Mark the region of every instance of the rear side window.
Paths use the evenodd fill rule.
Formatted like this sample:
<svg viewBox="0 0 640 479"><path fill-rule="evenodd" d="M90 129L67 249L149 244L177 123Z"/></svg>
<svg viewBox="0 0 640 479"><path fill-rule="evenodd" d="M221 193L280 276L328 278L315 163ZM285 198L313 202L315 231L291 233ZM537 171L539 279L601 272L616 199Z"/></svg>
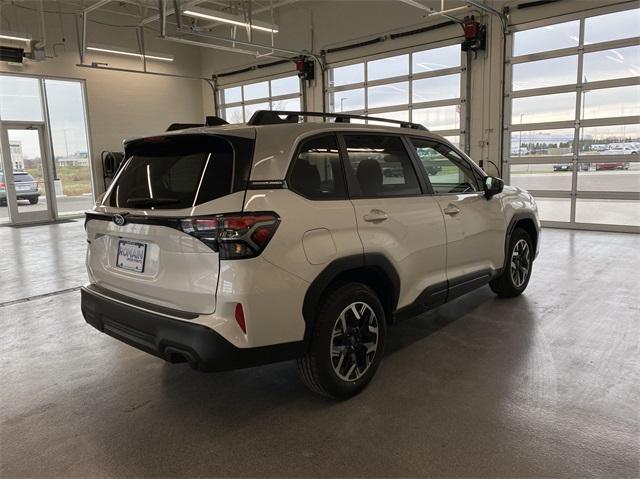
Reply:
<svg viewBox="0 0 640 479"><path fill-rule="evenodd" d="M420 195L421 191L415 169L400 137L396 136L372 135L344 135L349 162L346 163L353 169L351 177L355 178L353 191L350 191L351 197L391 197Z"/></svg>
<svg viewBox="0 0 640 479"><path fill-rule="evenodd" d="M291 170L288 182L291 190L309 199L318 200L346 199L346 192L336 135L326 135L319 137L315 137L302 142L299 148Z"/></svg>
<svg viewBox="0 0 640 479"><path fill-rule="evenodd" d="M251 164L252 148L252 141L238 138L226 138L209 135L178 135L146 139L127 145L126 160L122 170L104 202L111 206L125 208L177 209L191 207L216 199L245 188Z"/></svg>

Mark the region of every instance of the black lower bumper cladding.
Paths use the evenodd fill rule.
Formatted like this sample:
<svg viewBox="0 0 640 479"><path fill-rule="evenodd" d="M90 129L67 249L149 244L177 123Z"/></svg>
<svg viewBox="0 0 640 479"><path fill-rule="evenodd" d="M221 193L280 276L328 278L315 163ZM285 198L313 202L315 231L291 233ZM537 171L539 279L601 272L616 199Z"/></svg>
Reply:
<svg viewBox="0 0 640 479"><path fill-rule="evenodd" d="M305 346L302 341L254 348L238 348L211 329L202 325L168 317L146 310L130 306L109 298L89 286L81 289L81 308L86 322L98 330L138 349L171 362L187 362L195 369L205 372L231 370L298 358L304 354Z"/></svg>

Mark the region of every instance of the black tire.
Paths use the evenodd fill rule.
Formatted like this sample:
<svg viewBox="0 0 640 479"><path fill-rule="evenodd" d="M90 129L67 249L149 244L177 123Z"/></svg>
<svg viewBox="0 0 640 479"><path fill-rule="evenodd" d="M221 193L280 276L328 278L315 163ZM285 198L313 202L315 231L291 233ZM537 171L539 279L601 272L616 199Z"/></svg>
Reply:
<svg viewBox="0 0 640 479"><path fill-rule="evenodd" d="M324 396L339 399L346 399L360 393L373 378L383 356L386 333L386 320L384 310L376 294L366 285L359 283L344 283L339 285L326 295L320 302L311 337L309 350L303 358L297 360L297 365L302 381L313 391ZM350 372L352 363L356 364L352 380L347 380L339 376L336 367L345 376ZM343 324L348 327L349 333L333 336L334 328L342 328ZM350 306L355 304L362 316L358 319ZM368 344L370 349L375 341L377 347L374 352L365 353ZM337 348L343 348L344 353L332 356L332 347L335 354ZM372 333L373 324L377 324L377 336ZM365 330L360 328L364 320L368 326ZM345 311L344 322L339 318ZM339 358L344 355L342 362Z"/></svg>
<svg viewBox="0 0 640 479"><path fill-rule="evenodd" d="M526 230L516 227L511 236L504 268L500 276L494 279L489 283L493 292L502 297L514 297L520 295L526 288L530 279L535 253L532 240ZM526 243L528 253L525 260L525 255L520 253L514 257L514 248L522 246L522 240ZM526 266L526 274L523 274L523 267ZM517 272L512 271L515 266Z"/></svg>
<svg viewBox="0 0 640 479"><path fill-rule="evenodd" d="M39 197L34 197L36 198L29 198L29 203L33 205L37 204L39 201Z"/></svg>

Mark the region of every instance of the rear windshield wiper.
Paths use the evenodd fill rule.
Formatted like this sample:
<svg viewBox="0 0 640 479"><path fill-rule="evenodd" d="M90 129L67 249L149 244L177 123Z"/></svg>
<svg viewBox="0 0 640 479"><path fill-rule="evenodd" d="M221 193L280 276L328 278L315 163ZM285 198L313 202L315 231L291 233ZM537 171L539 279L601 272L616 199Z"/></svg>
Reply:
<svg viewBox="0 0 640 479"><path fill-rule="evenodd" d="M130 198L126 201L128 205L135 206L143 207L147 206L152 207L150 206L165 205L170 204L179 203L180 200L173 198L151 198L137 197L135 198Z"/></svg>

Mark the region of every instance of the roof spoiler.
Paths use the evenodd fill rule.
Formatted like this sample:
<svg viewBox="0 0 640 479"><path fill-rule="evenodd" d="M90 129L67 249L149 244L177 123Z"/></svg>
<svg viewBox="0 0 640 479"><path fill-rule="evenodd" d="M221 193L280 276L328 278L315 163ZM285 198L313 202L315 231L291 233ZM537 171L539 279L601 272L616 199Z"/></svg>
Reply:
<svg viewBox="0 0 640 479"><path fill-rule="evenodd" d="M209 126L218 126L228 124L228 122L221 118L217 116L207 116L205 124L181 123L174 123L168 126L166 132L180 130L191 128Z"/></svg>

